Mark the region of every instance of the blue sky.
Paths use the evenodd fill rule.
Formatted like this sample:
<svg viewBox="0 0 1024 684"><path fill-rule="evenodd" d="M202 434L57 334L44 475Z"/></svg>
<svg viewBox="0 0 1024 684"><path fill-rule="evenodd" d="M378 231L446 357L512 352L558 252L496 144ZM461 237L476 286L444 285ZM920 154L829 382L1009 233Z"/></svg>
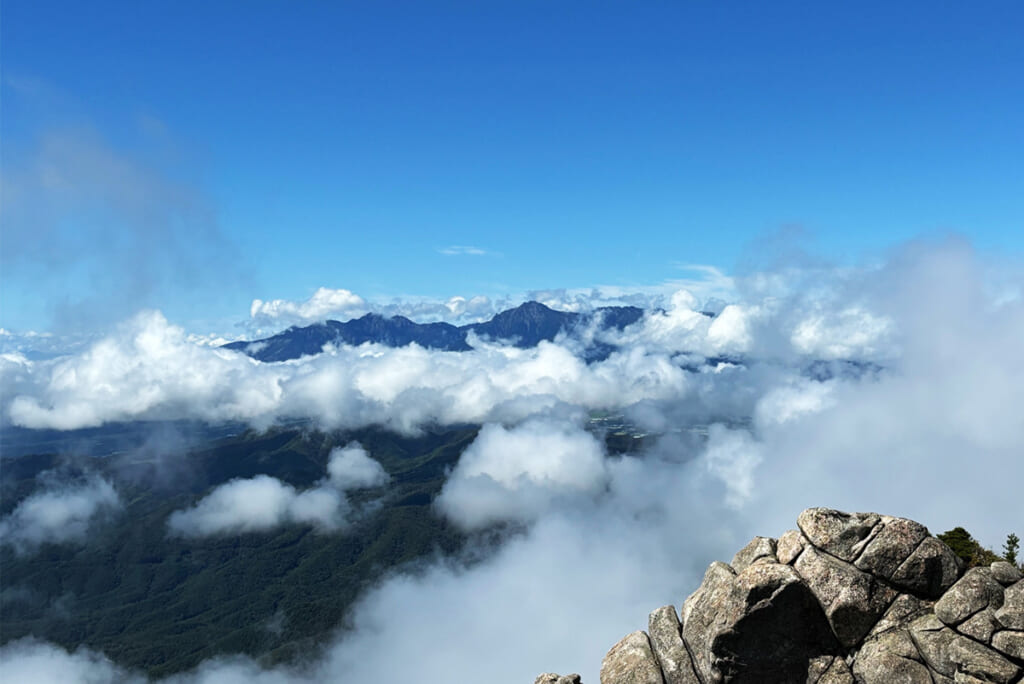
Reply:
<svg viewBox="0 0 1024 684"><path fill-rule="evenodd" d="M306 299L317 287L346 288L366 297L507 295L540 288L650 285L686 275L680 264L710 264L730 273L764 259L765 236L798 232L816 254L841 262L866 258L912 236L959 232L984 251L1020 257L1024 244L1024 9L1020 4L853 3L469 3L84 3L7 0L0 9L2 79L3 295L0 326L10 329L73 329L110 324L143 307L160 308L174 321L204 325L246 317L252 298Z"/></svg>

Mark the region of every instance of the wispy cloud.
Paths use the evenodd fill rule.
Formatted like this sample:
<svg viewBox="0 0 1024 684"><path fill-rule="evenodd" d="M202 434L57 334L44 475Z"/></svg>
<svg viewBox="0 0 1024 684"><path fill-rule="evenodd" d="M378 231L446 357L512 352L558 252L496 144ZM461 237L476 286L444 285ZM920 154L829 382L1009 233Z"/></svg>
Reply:
<svg viewBox="0 0 1024 684"><path fill-rule="evenodd" d="M483 256L495 254L489 250L473 246L463 245L452 245L436 250L441 254L447 256Z"/></svg>
<svg viewBox="0 0 1024 684"><path fill-rule="evenodd" d="M106 325L143 307L165 302L174 295L201 296L206 300L222 296L230 284L245 280L238 253L218 223L214 204L197 186L181 180L163 166L152 164L141 155L115 144L88 126L41 131L37 145L3 166L4 202L2 209L5 246L0 259L9 291L19 293L13 300L22 306L48 306L57 330L85 332Z"/></svg>
<svg viewBox="0 0 1024 684"><path fill-rule="evenodd" d="M53 482L20 502L13 512L0 521L0 538L4 543L12 545L17 553L31 552L45 542L58 543L85 540L89 528L94 519L104 512L115 509L120 506L119 496L111 484L105 479L94 476L80 483L71 485Z"/></svg>

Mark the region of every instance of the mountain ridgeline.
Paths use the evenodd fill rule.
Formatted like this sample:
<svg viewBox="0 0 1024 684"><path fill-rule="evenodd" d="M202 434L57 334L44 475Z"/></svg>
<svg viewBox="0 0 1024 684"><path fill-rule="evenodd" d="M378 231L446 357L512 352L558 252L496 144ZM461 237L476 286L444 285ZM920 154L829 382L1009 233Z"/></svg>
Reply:
<svg viewBox="0 0 1024 684"><path fill-rule="evenodd" d="M302 327L292 327L274 336L253 341L241 341L225 344L225 348L237 350L263 362L276 362L319 354L326 344L345 344L355 346L370 342L393 347L401 347L414 343L425 348L446 351L467 351L471 349L468 339L470 332L483 339L508 341L520 348L531 348L543 341L553 341L560 333L570 333L595 323L601 330L621 330L642 318L645 310L630 306L600 307L589 313L556 311L538 302L532 301L497 314L488 321L458 326L442 322L420 324L401 316L387 317L373 313L344 322L333 320ZM586 357L590 360L606 357L614 348L604 344L596 344L587 349Z"/></svg>

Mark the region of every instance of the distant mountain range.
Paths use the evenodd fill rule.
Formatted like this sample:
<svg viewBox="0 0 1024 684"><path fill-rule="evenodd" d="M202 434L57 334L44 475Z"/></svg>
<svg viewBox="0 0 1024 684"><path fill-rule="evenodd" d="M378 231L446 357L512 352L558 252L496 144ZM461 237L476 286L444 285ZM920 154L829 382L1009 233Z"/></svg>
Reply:
<svg viewBox="0 0 1024 684"><path fill-rule="evenodd" d="M240 351L260 361L277 362L320 353L325 344L358 345L369 342L398 348L413 343L426 348L447 351L467 351L471 349L466 339L471 332L484 339L506 341L520 348L534 347L542 341L551 341L560 333L568 333L596 322L603 329L620 330L642 318L644 310L638 307L626 306L601 307L589 313L556 311L538 302L531 301L497 314L489 321L459 326L441 322L421 324L401 316L387 317L372 313L344 322L333 320L302 327L292 327L274 336L253 341L241 341L225 344L226 348ZM588 361L605 357L613 350L609 345L596 344L587 350Z"/></svg>

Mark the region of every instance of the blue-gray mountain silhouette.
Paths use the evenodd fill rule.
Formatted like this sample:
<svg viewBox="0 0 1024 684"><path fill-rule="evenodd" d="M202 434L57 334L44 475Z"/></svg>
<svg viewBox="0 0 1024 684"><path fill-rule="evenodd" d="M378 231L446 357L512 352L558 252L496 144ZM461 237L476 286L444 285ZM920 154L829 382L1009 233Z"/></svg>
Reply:
<svg viewBox="0 0 1024 684"><path fill-rule="evenodd" d="M447 351L466 351L471 349L466 337L471 332L484 339L505 341L519 348L532 348L542 341L552 341L560 333L569 333L595 322L603 329L620 330L642 318L645 310L630 306L600 307L589 313L556 311L538 302L532 301L497 314L489 321L459 326L441 322L421 324L401 316L387 317L372 313L344 322L333 320L302 327L293 327L271 337L253 341L240 341L227 344L226 348L237 350L263 362L277 362L320 353L325 344L358 345L369 342L398 348L413 343L426 348ZM614 347L596 343L585 353L589 361L607 357Z"/></svg>

